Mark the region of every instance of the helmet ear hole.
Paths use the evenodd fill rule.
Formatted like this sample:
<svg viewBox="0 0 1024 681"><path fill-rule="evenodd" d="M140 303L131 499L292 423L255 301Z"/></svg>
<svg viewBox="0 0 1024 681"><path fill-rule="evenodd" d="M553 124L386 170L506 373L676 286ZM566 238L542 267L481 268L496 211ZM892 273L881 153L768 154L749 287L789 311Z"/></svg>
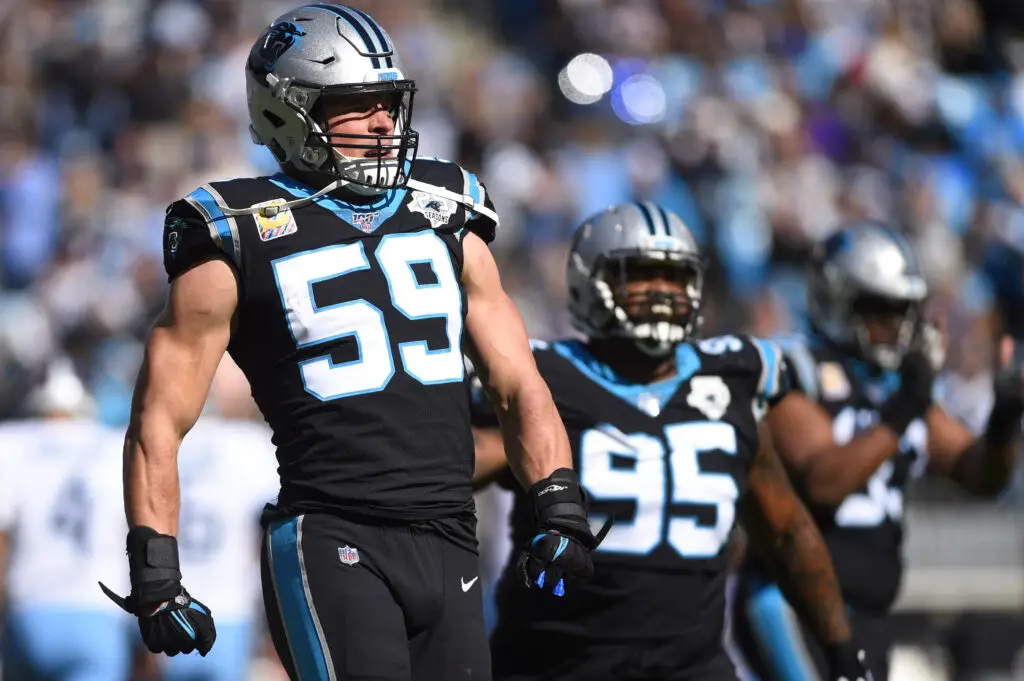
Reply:
<svg viewBox="0 0 1024 681"><path fill-rule="evenodd" d="M280 128L285 125L285 121L281 117L270 111L264 108L263 113L263 117L269 122L276 128Z"/></svg>

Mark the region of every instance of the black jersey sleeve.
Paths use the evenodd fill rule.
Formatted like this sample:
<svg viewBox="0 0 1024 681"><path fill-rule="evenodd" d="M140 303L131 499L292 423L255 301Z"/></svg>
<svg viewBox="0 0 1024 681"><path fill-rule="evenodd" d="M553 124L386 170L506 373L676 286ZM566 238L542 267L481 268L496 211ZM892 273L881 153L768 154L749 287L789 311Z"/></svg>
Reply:
<svg viewBox="0 0 1024 681"><path fill-rule="evenodd" d="M466 229L475 234L486 243L491 243L496 235L498 222L478 211L468 210L465 225ZM475 204L481 205L496 215L496 210L492 199L483 182L478 179L475 174L463 169L466 179L466 194L472 198Z"/></svg>
<svg viewBox="0 0 1024 681"><path fill-rule="evenodd" d="M783 398L789 391L791 387L790 372L789 367L783 352L774 341L759 338L751 337L750 341L757 350L760 358L760 375L757 395L769 405L773 405Z"/></svg>
<svg viewBox="0 0 1024 681"><path fill-rule="evenodd" d="M213 258L223 258L235 266L239 266L239 241L235 219L224 216L215 190L209 184L196 190L184 198L171 204L165 213L163 243L163 257L165 270L170 280Z"/></svg>
<svg viewBox="0 0 1024 681"><path fill-rule="evenodd" d="M801 338L777 338L776 343L783 352L787 369L789 376L791 389L800 391L812 399L816 399L818 395L818 380L817 361L807 344Z"/></svg>

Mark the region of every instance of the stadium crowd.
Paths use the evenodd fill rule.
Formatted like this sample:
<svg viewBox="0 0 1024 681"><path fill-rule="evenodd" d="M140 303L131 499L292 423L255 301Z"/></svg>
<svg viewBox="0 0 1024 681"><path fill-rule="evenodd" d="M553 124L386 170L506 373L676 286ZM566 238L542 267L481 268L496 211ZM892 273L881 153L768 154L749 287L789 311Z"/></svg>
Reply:
<svg viewBox="0 0 1024 681"><path fill-rule="evenodd" d="M504 281L536 338L568 334L563 271L570 228L606 205L635 198L655 200L684 218L713 261L704 315L708 332L743 329L761 336L803 328L804 264L814 246L845 220L859 217L891 222L905 231L921 255L933 292L930 305L949 335L949 363L941 384L947 407L979 429L985 420L991 342L1000 327L1024 337L1024 296L1024 37L1010 2L1000 9L967 0L382 0L354 1L387 26L419 88L412 122L421 135L420 155L449 158L481 174L503 219L494 248ZM23 398L45 381L56 360L71 362L98 419L112 426L125 425L144 338L167 292L161 257L163 211L170 201L206 181L276 170L271 154L249 141L242 66L254 34L293 2L262 0L0 0L0 420L30 416L34 403ZM240 412L236 402L248 393L244 380L229 379L209 410ZM950 489L922 490L929 499L951 499ZM500 517L501 500L484 499L481 507ZM259 678L275 678L272 665Z"/></svg>

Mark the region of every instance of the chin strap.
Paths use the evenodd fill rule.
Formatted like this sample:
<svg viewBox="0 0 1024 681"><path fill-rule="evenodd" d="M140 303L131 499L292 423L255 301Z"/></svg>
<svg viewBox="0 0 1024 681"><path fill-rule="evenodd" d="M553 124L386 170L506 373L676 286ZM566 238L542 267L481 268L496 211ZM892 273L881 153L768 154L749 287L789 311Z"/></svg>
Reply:
<svg viewBox="0 0 1024 681"><path fill-rule="evenodd" d="M301 207L315 202L321 196L328 193L341 186L344 181L340 179L332 182L310 196L284 202L280 204L267 206L252 206L245 208L237 208L221 207L221 211L226 215L231 217L257 214L267 218L273 218L283 211Z"/></svg>
<svg viewBox="0 0 1024 681"><path fill-rule="evenodd" d="M258 214L267 218L273 218L283 211L305 206L315 202L318 198L340 187L345 181L340 179L332 182L310 196L284 202L276 205L241 208L221 207L222 212L227 216L231 217ZM445 188L421 182L410 178L405 185L409 188L424 192L435 196L453 201L469 210L480 214L488 218L498 226L500 222L497 212L478 202L468 195L456 193Z"/></svg>

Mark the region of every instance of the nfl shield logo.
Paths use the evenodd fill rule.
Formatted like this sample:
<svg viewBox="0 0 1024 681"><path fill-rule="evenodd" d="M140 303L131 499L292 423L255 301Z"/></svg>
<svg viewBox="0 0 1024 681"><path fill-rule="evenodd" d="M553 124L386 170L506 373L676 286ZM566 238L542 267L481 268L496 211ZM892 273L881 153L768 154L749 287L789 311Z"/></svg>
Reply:
<svg viewBox="0 0 1024 681"><path fill-rule="evenodd" d="M359 562L359 557L358 550L349 546L346 546L338 549L339 557L341 562L346 565L354 565Z"/></svg>
<svg viewBox="0 0 1024 681"><path fill-rule="evenodd" d="M379 210L367 213L357 213L353 212L351 216L351 224L366 233L371 233L375 228L375 223L380 213Z"/></svg>

